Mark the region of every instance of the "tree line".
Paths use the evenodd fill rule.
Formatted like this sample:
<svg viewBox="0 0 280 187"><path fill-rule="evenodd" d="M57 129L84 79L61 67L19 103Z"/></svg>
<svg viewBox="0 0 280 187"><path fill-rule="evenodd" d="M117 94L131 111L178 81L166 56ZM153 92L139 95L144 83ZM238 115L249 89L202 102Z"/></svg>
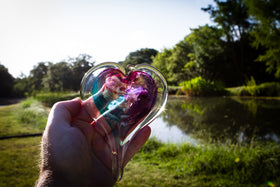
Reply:
<svg viewBox="0 0 280 187"><path fill-rule="evenodd" d="M214 5L209 5L201 10L209 13L214 25L206 25L192 29L190 34L170 49L165 49L153 58L153 65L163 72L169 84L173 85L177 85L184 80L188 80L200 76L211 81L222 81L225 86L238 86L243 84L252 77L259 83L273 81L279 81L280 75L280 1L276 0L214 0Z"/></svg>
<svg viewBox="0 0 280 187"><path fill-rule="evenodd" d="M191 29L191 33L184 38L173 47L164 49L159 52L151 48L145 48L129 53L124 61L118 62L125 67L129 64L134 65L144 63L152 64L162 72L170 85L178 86L181 82L192 79L196 77L201 77L210 81L219 81L228 87L244 85L249 80L254 79L256 83L279 81L280 77L280 1L276 0L214 0L213 4L206 7L201 8L204 12L208 13L214 24L201 26ZM5 96L30 94L35 91L56 91L79 90L81 79L86 71L96 64L88 54L82 54L77 57L56 63L50 62L40 62L30 71L30 75L14 79L3 65L0 65L1 89L1 97Z"/></svg>
<svg viewBox="0 0 280 187"><path fill-rule="evenodd" d="M23 75L19 78L13 78L9 73L7 69L2 65L0 65L1 87L1 96L4 97L15 96L19 97L32 94L32 93L40 91L52 91L50 92L59 91L70 91L68 90L77 91L80 89L80 82L83 76L86 71L93 67L95 62L91 60L92 57L86 54L82 54L77 57L68 59L60 62L55 63L51 62L40 62L30 71L30 75L28 76Z"/></svg>

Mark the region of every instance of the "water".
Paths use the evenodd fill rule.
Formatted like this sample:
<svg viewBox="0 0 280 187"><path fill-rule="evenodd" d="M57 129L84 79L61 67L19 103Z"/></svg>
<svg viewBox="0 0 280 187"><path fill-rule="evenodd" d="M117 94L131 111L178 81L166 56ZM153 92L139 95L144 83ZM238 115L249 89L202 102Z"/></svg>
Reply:
<svg viewBox="0 0 280 187"><path fill-rule="evenodd" d="M214 141L240 143L249 143L253 141L271 141L280 143L280 98L264 98L260 99L252 98L228 97L195 98L177 97L170 97L167 103L166 110L151 124L152 132L151 136L153 136L164 142L178 143L185 142L196 144L199 142L209 142Z"/></svg>

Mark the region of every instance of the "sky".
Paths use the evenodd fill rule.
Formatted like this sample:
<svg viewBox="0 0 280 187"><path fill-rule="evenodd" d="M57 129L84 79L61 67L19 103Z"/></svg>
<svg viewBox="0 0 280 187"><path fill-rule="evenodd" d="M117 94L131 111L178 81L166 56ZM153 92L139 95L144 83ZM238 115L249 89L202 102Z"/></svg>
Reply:
<svg viewBox="0 0 280 187"><path fill-rule="evenodd" d="M102 62L111 61L116 62L123 61L129 53L144 48L151 48L161 51L165 48L172 48L177 43L190 33L190 29L207 24L211 24L210 17L208 13L202 11L200 7L206 7L210 4L214 4L212 0L98 0L0 0L0 64L4 65L14 77L19 77L21 73L28 75L31 69L40 62L52 62L54 63L66 60L70 57L76 57L80 54L89 54L97 64Z"/></svg>

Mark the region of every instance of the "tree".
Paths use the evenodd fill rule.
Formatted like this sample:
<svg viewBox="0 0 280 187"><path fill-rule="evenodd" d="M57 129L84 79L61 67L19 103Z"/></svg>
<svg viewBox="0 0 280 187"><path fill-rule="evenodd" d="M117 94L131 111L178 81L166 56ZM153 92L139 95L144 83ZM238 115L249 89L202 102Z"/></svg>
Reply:
<svg viewBox="0 0 280 187"><path fill-rule="evenodd" d="M218 24L221 28L226 36L226 40L229 42L232 42L236 40L240 40L247 32L251 30L253 25L252 26L253 21L249 15L248 12L248 8L245 3L244 0L213 0L216 4L216 6L210 5L209 4L207 8L203 8L201 9L209 13L212 20Z"/></svg>
<svg viewBox="0 0 280 187"><path fill-rule="evenodd" d="M93 67L95 62L90 59L93 58L89 55L84 54L80 54L78 57L74 58L70 58L69 61L71 65L70 66L71 69L74 77L72 84L73 91L74 90L79 90L80 88L80 84L81 80L86 72L91 68Z"/></svg>
<svg viewBox="0 0 280 187"><path fill-rule="evenodd" d="M222 30L215 27L206 25L192 30L191 34L184 39L193 46L193 52L188 55L191 57L191 64L186 64L186 68L193 66L192 71L196 71L196 76L201 76L204 78L212 80L219 79L221 78L221 74L223 74L225 69L224 67L225 61L225 57L221 56L224 51L224 42L222 39L223 35Z"/></svg>
<svg viewBox="0 0 280 187"><path fill-rule="evenodd" d="M170 72L169 71L167 67L169 62L169 58L172 54L172 53L171 49L168 49L164 48L162 52L160 52L153 58L153 62L152 65L158 69L164 76L166 79L168 83L170 83L169 78L168 76Z"/></svg>
<svg viewBox="0 0 280 187"><path fill-rule="evenodd" d="M30 79L30 77L28 77L22 73L21 73L19 77L14 80L14 87L13 87L15 94L15 96L19 97L23 97L27 96L31 94L33 90L32 87L33 87L31 83L33 82Z"/></svg>
<svg viewBox="0 0 280 187"><path fill-rule="evenodd" d="M126 68L127 68L127 65L147 64L152 64L152 58L156 56L158 52L157 50L148 48L144 48L130 53L129 54L123 62L121 62L122 66Z"/></svg>
<svg viewBox="0 0 280 187"><path fill-rule="evenodd" d="M180 41L178 44L177 43L173 49L164 49L164 51L159 53L153 58L153 62L152 65L159 69L162 72L166 79L169 84L174 85L178 85L181 81L185 80L191 76L191 75L186 73L185 65L190 61L189 53L193 52L192 51L192 47L190 43L189 44L186 40L182 40L184 41Z"/></svg>
<svg viewBox="0 0 280 187"><path fill-rule="evenodd" d="M225 43L223 44L224 54L224 66L221 66L226 70L223 78L226 82L228 86L234 86L244 84L247 79L254 74L259 77L265 77L260 73L264 72L256 68L264 68L260 63L253 63L262 49L255 50L250 44L252 42L252 38L250 36L250 32L252 32L256 26L257 22L249 13L249 9L245 0L214 0L217 6L210 5L206 8L202 8L202 10L207 11L210 15L213 21L217 23L218 28L220 28L225 36ZM257 72L252 71L256 70Z"/></svg>
<svg viewBox="0 0 280 187"><path fill-rule="evenodd" d="M0 77L1 81L0 84L0 88L1 92L0 93L0 97L11 97L13 94L13 88L14 80L13 76L9 73L7 68L4 65L0 64Z"/></svg>
<svg viewBox="0 0 280 187"><path fill-rule="evenodd" d="M260 61L265 62L267 66L267 71L274 74L276 78L280 78L280 0L246 0L246 4L249 8L249 12L254 18L258 20L256 28L251 33L254 38L253 45L257 48L262 47L262 46L266 48L264 53L259 56L257 60Z"/></svg>
<svg viewBox="0 0 280 187"><path fill-rule="evenodd" d="M46 64L48 63L44 62L41 62L39 63L38 64L38 65L33 67L33 68L30 72L30 80L32 85L32 89L35 90L40 90L42 89L44 85L43 84L43 80L44 76L46 76L48 68Z"/></svg>
<svg viewBox="0 0 280 187"><path fill-rule="evenodd" d="M66 62L60 62L55 64L51 63L48 64L48 69L47 74L43 79L44 88L49 91L61 91L72 90L72 85L74 77L69 64Z"/></svg>

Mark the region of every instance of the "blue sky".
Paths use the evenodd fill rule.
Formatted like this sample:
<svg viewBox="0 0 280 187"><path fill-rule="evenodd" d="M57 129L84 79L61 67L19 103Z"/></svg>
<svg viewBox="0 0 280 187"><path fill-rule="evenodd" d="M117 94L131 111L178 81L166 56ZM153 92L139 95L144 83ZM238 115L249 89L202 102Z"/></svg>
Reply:
<svg viewBox="0 0 280 187"><path fill-rule="evenodd" d="M58 62L71 57L75 57L81 54L87 54L91 55L93 60L99 63L106 61L122 61L131 52L143 48L153 48L159 51L163 49L172 47L190 33L190 28L196 28L200 25L211 24L209 14L202 11L200 7L206 7L214 1L210 0L114 0L23 0L0 0L0 63L6 66L11 74L15 77L19 76L21 72L28 75L33 66L40 62L50 61L53 62Z"/></svg>

